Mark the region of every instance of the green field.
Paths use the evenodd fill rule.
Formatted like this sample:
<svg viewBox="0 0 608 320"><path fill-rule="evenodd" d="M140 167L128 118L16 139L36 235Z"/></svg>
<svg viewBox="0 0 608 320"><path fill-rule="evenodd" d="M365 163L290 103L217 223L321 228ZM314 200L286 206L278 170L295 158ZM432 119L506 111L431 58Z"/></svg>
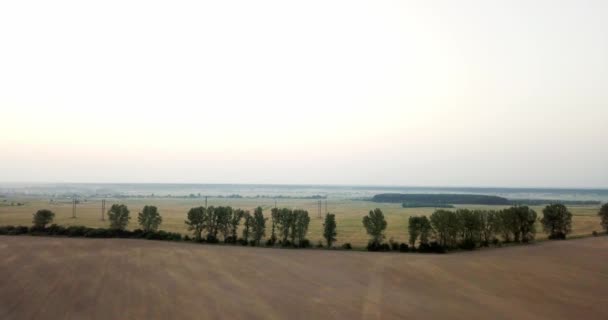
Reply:
<svg viewBox="0 0 608 320"><path fill-rule="evenodd" d="M402 208L401 203L378 203L358 200L342 199L342 200L328 200L327 211L336 214L338 233L338 244L348 242L357 247L365 247L368 237L361 223L362 217L374 208L380 208L384 212L388 225L386 233L386 240L391 238L399 242L407 242L407 222L410 215L429 215L435 210L431 208ZM108 221L101 221L101 199L90 199L77 205L77 219L72 219L72 206L69 201L51 203L48 199L32 198L9 198L2 199L7 201L3 203L22 202L23 206L0 205L0 225L30 225L33 213L40 209L46 208L56 212L54 223L62 225L82 225L90 227L108 227ZM114 203L125 203L132 213L128 229L137 229L137 214L144 205L156 205L164 219L160 229L188 234L184 221L188 210L193 207L204 205L204 199L162 198L106 199L106 210ZM597 213L600 206L570 206L569 208L573 214L573 235L584 235L601 230ZM318 219L318 201L308 199L283 199L277 201L277 207L298 208L308 210L311 217L308 237L314 245L321 239L323 219ZM274 205L274 199L254 198L208 198L208 206L229 206L253 211L254 207L261 206L266 217L270 218L270 210ZM468 208L501 209L505 206L486 206L458 205L457 208ZM537 239L546 238L538 224ZM535 206L538 216L542 217L542 206ZM270 236L270 221L268 221L266 235ZM326 208L323 202L322 211Z"/></svg>

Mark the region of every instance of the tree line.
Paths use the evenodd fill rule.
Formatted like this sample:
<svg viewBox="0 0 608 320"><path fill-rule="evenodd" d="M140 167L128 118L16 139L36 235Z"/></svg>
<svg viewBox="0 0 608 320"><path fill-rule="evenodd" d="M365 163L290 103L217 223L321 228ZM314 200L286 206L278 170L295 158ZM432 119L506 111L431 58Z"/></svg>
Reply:
<svg viewBox="0 0 608 320"><path fill-rule="evenodd" d="M537 232L536 227L536 222L540 222L544 232L548 234L548 239L565 239L572 229L572 214L564 204L552 204L546 206L542 211L542 218L539 219L536 212L527 206L513 206L509 208L497 211L493 210L480 210L458 209L454 211L442 209L437 210L429 216L410 216L408 226L409 244L383 243L384 234L387 224L381 209L372 210L363 220L363 224L371 237L367 247L371 251L381 251L396 250L405 251L412 250L436 252L442 252L453 249L463 249L470 250L481 247L503 243L527 243L534 240ZM608 204L604 204L598 214L602 220L602 226L608 233Z"/></svg>
<svg viewBox="0 0 608 320"><path fill-rule="evenodd" d="M197 242L217 243L221 241L225 243L258 246L265 240L265 246L275 246L303 248L312 246L307 237L310 220L307 210L282 208L273 208L269 218L265 217L262 206L255 208L252 213L248 210L237 209L227 206L191 208L187 213L185 222L192 236L158 230L163 220L156 206L146 206L136 215L140 228L132 231L126 230L130 217L130 211L125 204L113 204L108 212L109 228L89 228L82 226L61 227L55 224L47 226L53 221L55 214L47 209L38 210L33 216L33 227L0 226L0 234L45 234L104 238L115 237L126 237L162 240L191 240ZM366 248L370 251L397 251L444 252L448 250L461 249L471 250L476 248L504 243L526 243L534 240L537 232L535 223L539 222L549 239L565 239L571 231L572 214L564 204L552 204L545 207L540 219L535 211L526 206L514 206L501 210L476 210L462 209L452 210L438 209L429 216L410 216L408 225L409 243L384 242L387 223L382 210L378 209L371 210L361 221L370 239ZM335 214L327 213L323 224L323 233L324 243L319 242L318 247L325 246L330 249L337 240L337 226ZM601 219L601 227L608 233L608 203L602 206L598 213ZM267 238L267 223L270 219L269 234ZM342 247L348 249L352 247L346 242Z"/></svg>

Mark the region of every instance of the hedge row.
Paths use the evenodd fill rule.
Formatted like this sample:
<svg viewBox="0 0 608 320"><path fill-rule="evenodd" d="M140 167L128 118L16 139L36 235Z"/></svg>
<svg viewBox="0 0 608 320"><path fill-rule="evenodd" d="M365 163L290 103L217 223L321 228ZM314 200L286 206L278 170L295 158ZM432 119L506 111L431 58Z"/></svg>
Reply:
<svg viewBox="0 0 608 320"><path fill-rule="evenodd" d="M91 228L83 226L72 226L66 227L54 224L46 228L21 226L0 226L0 235L16 235L27 234L41 236L59 236L76 237L99 238L130 238L155 240L178 241L182 241L182 235L178 233L168 232L162 230L156 231L150 231L146 232L140 229L131 231L101 228Z"/></svg>

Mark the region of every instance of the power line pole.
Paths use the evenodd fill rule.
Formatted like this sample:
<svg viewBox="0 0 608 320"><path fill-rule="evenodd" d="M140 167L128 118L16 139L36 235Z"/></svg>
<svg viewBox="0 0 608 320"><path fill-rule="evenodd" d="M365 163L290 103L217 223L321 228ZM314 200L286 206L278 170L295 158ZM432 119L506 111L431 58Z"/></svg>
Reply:
<svg viewBox="0 0 608 320"><path fill-rule="evenodd" d="M72 201L72 218L75 219L76 217L76 195L74 195Z"/></svg>
<svg viewBox="0 0 608 320"><path fill-rule="evenodd" d="M320 199L318 202L318 217L320 220L322 216L321 213L321 209L322 203Z"/></svg>
<svg viewBox="0 0 608 320"><path fill-rule="evenodd" d="M106 203L105 199L102 199L101 214L101 220L104 221L105 221L105 201Z"/></svg>
<svg viewBox="0 0 608 320"><path fill-rule="evenodd" d="M207 201L208 197L206 195L205 197L205 208L207 208Z"/></svg>

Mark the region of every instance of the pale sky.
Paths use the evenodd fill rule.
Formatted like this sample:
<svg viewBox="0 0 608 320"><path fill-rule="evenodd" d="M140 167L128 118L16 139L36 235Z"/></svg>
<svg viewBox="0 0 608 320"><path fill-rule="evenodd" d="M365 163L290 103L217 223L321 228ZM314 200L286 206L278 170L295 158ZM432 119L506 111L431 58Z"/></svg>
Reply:
<svg viewBox="0 0 608 320"><path fill-rule="evenodd" d="M608 1L512 1L405 1L330 1L234 1L9 1L0 1L0 182L148 182L408 185L413 186L608 187Z"/></svg>

